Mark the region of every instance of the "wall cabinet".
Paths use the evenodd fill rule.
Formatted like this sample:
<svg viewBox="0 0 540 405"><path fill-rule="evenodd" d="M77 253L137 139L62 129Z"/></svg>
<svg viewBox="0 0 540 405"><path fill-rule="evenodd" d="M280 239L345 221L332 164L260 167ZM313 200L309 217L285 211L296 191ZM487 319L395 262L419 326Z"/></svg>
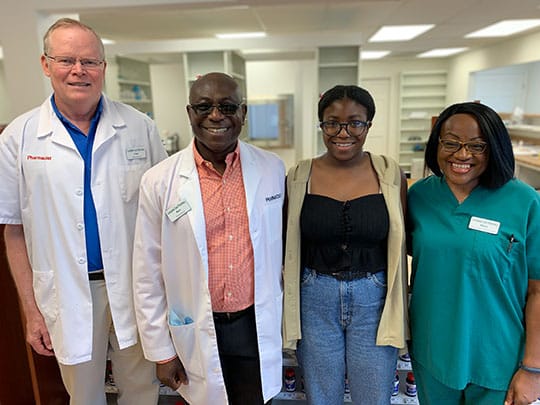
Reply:
<svg viewBox="0 0 540 405"><path fill-rule="evenodd" d="M154 118L154 114L152 96L152 91L150 77L150 68L148 63L141 61L129 58L117 56L116 59L118 71L118 75L117 79L119 100L134 107L140 111L148 115L149 117Z"/></svg>
<svg viewBox="0 0 540 405"><path fill-rule="evenodd" d="M69 397L63 386L57 361L54 357L41 356L35 353L29 345L25 343L24 318L20 309L18 296L8 265L4 242L4 231L5 225L1 224L0 229L0 286L2 286L2 294L0 294L0 322L2 329L0 336L0 404L15 404L64 405L69 402Z"/></svg>
<svg viewBox="0 0 540 405"><path fill-rule="evenodd" d="M423 162L425 145L430 133L432 116L436 116L446 107L446 91L447 73L443 71L412 71L401 73L400 82L400 135L399 164L406 173L410 174L413 167L423 166Z"/></svg>

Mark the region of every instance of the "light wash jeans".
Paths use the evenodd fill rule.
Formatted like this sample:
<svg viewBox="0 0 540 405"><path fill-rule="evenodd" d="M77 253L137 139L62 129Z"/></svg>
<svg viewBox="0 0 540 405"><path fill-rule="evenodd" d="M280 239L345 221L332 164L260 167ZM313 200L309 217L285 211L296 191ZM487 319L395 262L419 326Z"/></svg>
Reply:
<svg viewBox="0 0 540 405"><path fill-rule="evenodd" d="M368 274L368 277L349 281L340 281L331 276L321 275L310 269L304 269L301 278L301 319L302 339L299 341L297 355L304 374L304 381L308 404L315 405L343 405L344 380L347 373L353 405L388 405L390 401L395 373L397 357L397 349L390 346L375 346L376 336L386 294L386 273Z"/></svg>

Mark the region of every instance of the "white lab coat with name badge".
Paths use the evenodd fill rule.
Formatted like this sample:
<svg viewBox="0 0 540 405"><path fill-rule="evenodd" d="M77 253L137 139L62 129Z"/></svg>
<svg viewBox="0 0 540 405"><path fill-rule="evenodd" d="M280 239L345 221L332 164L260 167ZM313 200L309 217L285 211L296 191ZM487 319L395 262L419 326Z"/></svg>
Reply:
<svg viewBox="0 0 540 405"><path fill-rule="evenodd" d="M148 171L141 182L140 202L136 228L134 258L134 298L142 345L146 357L152 361L160 361L178 355L186 370L190 384L180 386L179 392L191 405L228 404L220 365L208 286L208 261L204 214L200 187L191 145ZM281 263L282 259L282 238L281 223L284 194L285 171L282 161L273 154L247 144L240 142L240 154L249 220L249 229L253 247L255 272L255 308L264 400L268 401L280 391L282 368L281 336L282 292ZM191 318L186 324L171 325L168 318L171 310L181 319ZM179 206L183 207L169 217L166 212Z"/></svg>
<svg viewBox="0 0 540 405"><path fill-rule="evenodd" d="M50 333L55 354L60 363L70 365L90 360L92 355L92 304L87 269L83 208L84 184L84 162L68 132L56 115L48 98L41 106L18 117L6 128L0 138L0 223L23 224L29 258L32 267L35 298ZM125 348L137 343L136 321L132 301L132 245L140 179L146 170L166 157L157 129L152 120L130 107L110 100L103 95L103 109L97 129L93 146L91 187L96 209L108 297L113 321L120 348Z"/></svg>

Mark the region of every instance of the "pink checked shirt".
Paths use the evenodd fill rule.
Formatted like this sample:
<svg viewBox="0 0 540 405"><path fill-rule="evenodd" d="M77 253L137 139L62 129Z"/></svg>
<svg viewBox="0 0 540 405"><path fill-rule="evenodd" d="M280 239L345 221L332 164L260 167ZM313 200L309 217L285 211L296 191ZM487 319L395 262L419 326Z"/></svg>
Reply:
<svg viewBox="0 0 540 405"><path fill-rule="evenodd" d="M239 151L239 146L226 157L226 169L222 175L214 169L212 163L205 161L193 144L195 161L200 181L206 227L206 234L208 250L208 263L209 271L208 280L213 312L235 312L246 308L254 303L254 258L249 229L249 225Z"/></svg>

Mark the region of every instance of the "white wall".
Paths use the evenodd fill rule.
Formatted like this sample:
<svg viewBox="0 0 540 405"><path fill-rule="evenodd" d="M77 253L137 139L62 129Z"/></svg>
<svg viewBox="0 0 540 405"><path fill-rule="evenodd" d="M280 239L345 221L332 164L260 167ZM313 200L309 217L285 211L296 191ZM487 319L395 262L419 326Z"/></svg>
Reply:
<svg viewBox="0 0 540 405"><path fill-rule="evenodd" d="M494 111L512 113L517 106L528 113L526 108L529 72L529 64L517 64L511 66L485 70L478 72L472 72L469 76L469 97L474 100L478 100L496 110ZM534 97L538 97L538 92L535 92Z"/></svg>
<svg viewBox="0 0 540 405"><path fill-rule="evenodd" d="M192 136L187 114L186 110L187 98L187 94L184 81L184 68L182 62L172 64L150 64L150 71L155 121L162 135L166 132L170 134L177 133L180 138L179 147L182 148L190 142Z"/></svg>
<svg viewBox="0 0 540 405"><path fill-rule="evenodd" d="M5 82L4 65L0 59L0 124L5 124L9 122L11 118L10 115L10 100L7 94L7 90L5 85L6 81Z"/></svg>
<svg viewBox="0 0 540 405"><path fill-rule="evenodd" d="M528 89L527 96L525 104L526 108L525 113L536 114L540 114L540 62L536 63L529 64L528 84L527 85Z"/></svg>
<svg viewBox="0 0 540 405"><path fill-rule="evenodd" d="M314 115L314 105L316 98L317 87L316 82L316 65L314 60L288 60L284 61L250 61L246 62L247 95L249 100L273 98L283 94L294 94L294 133L295 147L284 149L271 149L283 159L287 168L295 164L298 160L312 156L314 145L312 138L313 130L316 125L316 119Z"/></svg>
<svg viewBox="0 0 540 405"><path fill-rule="evenodd" d="M538 50L540 46L540 33L535 33L528 35L520 36L514 39L503 40L497 44L474 51L464 53L450 59L449 68L447 100L450 103L469 101L469 77L471 73L487 69L521 63L534 62L540 60L540 53Z"/></svg>

